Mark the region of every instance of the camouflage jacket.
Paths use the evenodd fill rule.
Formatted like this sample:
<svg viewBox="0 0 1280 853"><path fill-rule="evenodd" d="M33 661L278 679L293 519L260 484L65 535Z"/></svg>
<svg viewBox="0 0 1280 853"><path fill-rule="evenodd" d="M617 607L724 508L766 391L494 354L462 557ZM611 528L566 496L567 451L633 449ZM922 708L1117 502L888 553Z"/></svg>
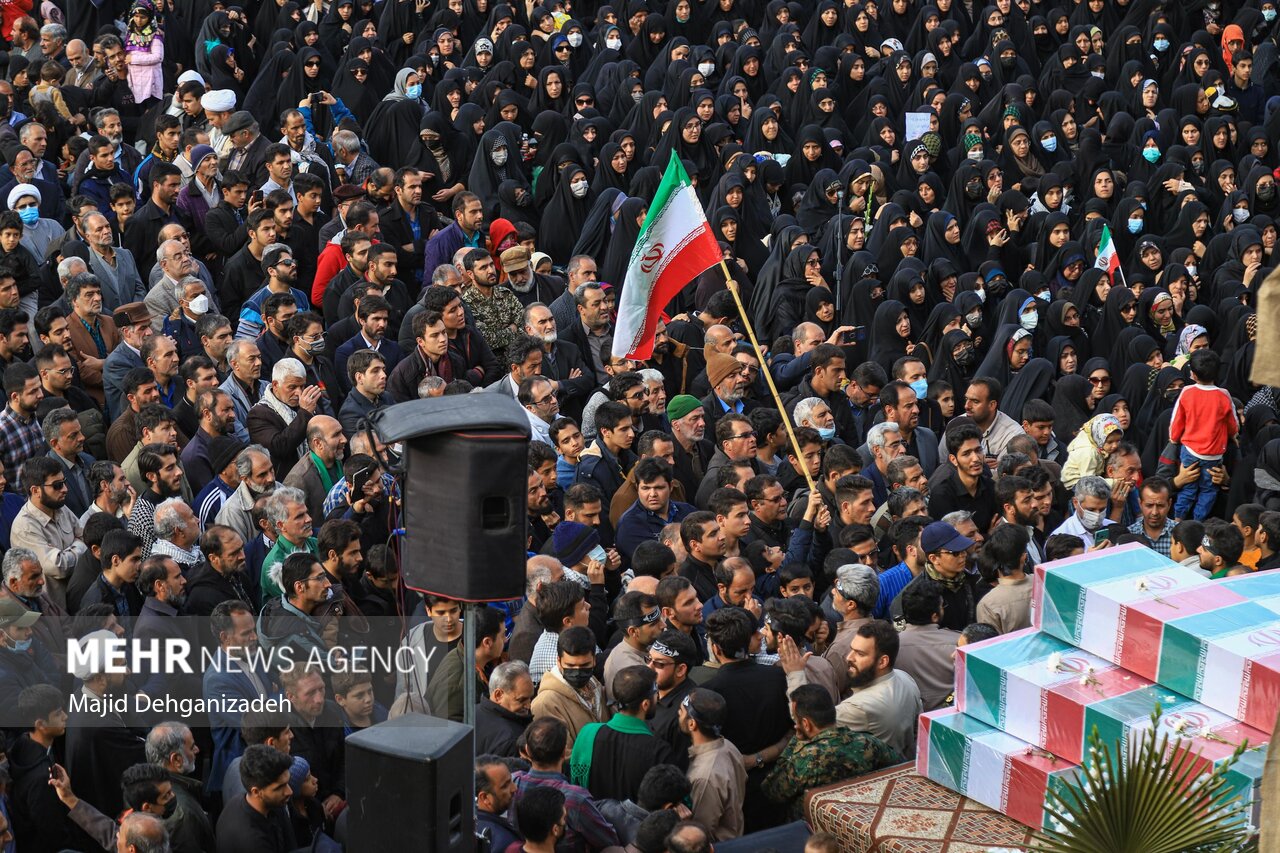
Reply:
<svg viewBox="0 0 1280 853"><path fill-rule="evenodd" d="M851 779L900 762L904 759L893 749L873 735L839 726L833 726L820 732L811 740L792 739L762 784L762 792L772 801L788 804L788 812L791 819L803 818L803 793L811 788Z"/></svg>
<svg viewBox="0 0 1280 853"><path fill-rule="evenodd" d="M475 285L468 285L462 292L462 297L473 313L476 323L476 327L500 361L505 355L505 349L512 341L518 330L522 328L524 308L510 288L500 285L493 288L490 296L485 296Z"/></svg>

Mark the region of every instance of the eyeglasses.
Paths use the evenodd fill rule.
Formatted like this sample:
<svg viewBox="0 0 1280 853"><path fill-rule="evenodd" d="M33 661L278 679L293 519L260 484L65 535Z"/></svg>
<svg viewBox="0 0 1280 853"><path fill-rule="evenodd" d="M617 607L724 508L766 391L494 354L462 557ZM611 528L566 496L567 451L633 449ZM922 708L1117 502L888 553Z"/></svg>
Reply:
<svg viewBox="0 0 1280 853"><path fill-rule="evenodd" d="M653 669L664 669L675 665L674 661L650 659L647 662L648 666Z"/></svg>
<svg viewBox="0 0 1280 853"><path fill-rule="evenodd" d="M1108 376L1097 377L1091 376L1087 380L1094 385L1102 385L1111 383L1111 378Z"/></svg>
<svg viewBox="0 0 1280 853"><path fill-rule="evenodd" d="M811 258L806 261L805 267L821 267L821 260L818 258Z"/></svg>
<svg viewBox="0 0 1280 853"><path fill-rule="evenodd" d="M537 407L541 407L556 399L554 393L553 394L549 394L545 397L539 400L532 401L533 405Z"/></svg>
<svg viewBox="0 0 1280 853"><path fill-rule="evenodd" d="M735 434L730 436L730 440L740 440L750 438L756 438L758 434L754 431L744 433L740 434Z"/></svg>
<svg viewBox="0 0 1280 853"><path fill-rule="evenodd" d="M277 261L276 266L291 267L296 266L296 261L292 259L287 258Z"/></svg>
<svg viewBox="0 0 1280 853"><path fill-rule="evenodd" d="M310 583L314 581L319 581L327 585L330 583L329 579L327 574L322 573L321 575L308 577L305 581L306 583Z"/></svg>
<svg viewBox="0 0 1280 853"><path fill-rule="evenodd" d="M319 60L304 62L304 68L319 68L321 64Z"/></svg>
<svg viewBox="0 0 1280 853"><path fill-rule="evenodd" d="M43 488L49 488L58 491L63 490L67 488L67 480L65 478L44 484Z"/></svg>

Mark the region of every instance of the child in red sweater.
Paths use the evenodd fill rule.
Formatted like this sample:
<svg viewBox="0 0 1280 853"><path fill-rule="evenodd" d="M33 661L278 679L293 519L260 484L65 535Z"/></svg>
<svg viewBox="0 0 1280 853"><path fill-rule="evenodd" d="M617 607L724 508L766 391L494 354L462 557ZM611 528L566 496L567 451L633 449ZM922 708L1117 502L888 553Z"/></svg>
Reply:
<svg viewBox="0 0 1280 853"><path fill-rule="evenodd" d="M1239 428L1230 394L1215 384L1221 368L1221 359L1215 351L1205 348L1191 354L1189 364L1192 378L1196 384L1183 389L1174 407L1169 432L1170 441L1181 445L1180 460L1184 466L1200 465L1199 479L1179 490L1174 509L1174 518L1203 520L1209 513L1218 495L1218 489L1212 481L1211 469L1221 463L1229 441L1237 434Z"/></svg>

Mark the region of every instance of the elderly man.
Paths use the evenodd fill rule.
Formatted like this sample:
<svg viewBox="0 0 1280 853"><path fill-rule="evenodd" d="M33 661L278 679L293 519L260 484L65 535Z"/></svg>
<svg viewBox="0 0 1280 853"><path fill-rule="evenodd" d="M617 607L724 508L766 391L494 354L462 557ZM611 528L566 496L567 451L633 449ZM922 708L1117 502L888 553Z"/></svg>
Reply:
<svg viewBox="0 0 1280 853"><path fill-rule="evenodd" d="M157 333L162 331L165 320L173 316L183 297L183 280L195 273L195 263L188 247L179 239L170 239L164 241L155 252L157 266L161 273L159 278L149 290L144 301L152 316L152 328Z"/></svg>
<svg viewBox="0 0 1280 853"><path fill-rule="evenodd" d="M123 410L123 379L131 369L148 367L141 353L143 344L153 333L150 313L143 302L129 302L115 311L113 319L121 337L120 343L110 354L103 365L103 385L109 414L114 418Z"/></svg>
<svg viewBox="0 0 1280 853"><path fill-rule="evenodd" d="M200 535L200 526L191 507L181 499L168 499L156 507L154 517L155 540L146 556L160 555L168 557L177 562L186 576L205 560L197 543Z"/></svg>
<svg viewBox="0 0 1280 853"><path fill-rule="evenodd" d="M2 596L15 599L28 610L40 614L40 618L32 625L34 637L50 652L61 670L65 663L66 640L71 634L71 620L65 609L49 596L47 583L37 554L28 548L12 547L4 555L2 566L3 576Z"/></svg>
<svg viewBox="0 0 1280 853"><path fill-rule="evenodd" d="M226 351L227 361L231 369L230 373L220 386L232 399L235 410L235 424L234 433L242 442L250 441L247 426L249 410L261 400L263 392L267 390L269 383L261 379L262 359L259 348L254 341L232 340Z"/></svg>
<svg viewBox="0 0 1280 853"><path fill-rule="evenodd" d="M247 545L260 534L252 516L253 507L258 499L271 494L276 488L275 476L269 452L260 445L250 445L235 458L236 472L241 482L230 497L226 499L215 518L217 524L229 527L238 533Z"/></svg>
<svg viewBox="0 0 1280 853"><path fill-rule="evenodd" d="M325 519L324 506L325 499L337 481L343 477L342 462L348 440L339 421L326 415L317 415L307 424L306 437L308 452L299 459L286 476L285 485L300 490L305 496L306 508L312 519Z"/></svg>
<svg viewBox="0 0 1280 853"><path fill-rule="evenodd" d="M109 310L143 300L146 294L146 289L136 265L136 260L128 250L116 246L114 233L108 219L100 213L91 213L82 219L86 237L90 250L89 259L90 269L102 282L104 303Z"/></svg>
<svg viewBox="0 0 1280 853"><path fill-rule="evenodd" d="M317 414L323 391L318 385L306 386L306 368L295 358L283 358L273 367L270 387L262 393L260 401L248 411L247 426L252 442L267 447L270 451L274 467L279 471L290 471L303 454L305 433L311 418Z"/></svg>
<svg viewBox="0 0 1280 853"><path fill-rule="evenodd" d="M66 507L66 478L60 465L46 456L39 456L23 462L20 482L27 500L12 523L10 538L12 547L27 548L38 556L48 587L49 597L60 606L65 607L67 581L81 555L87 550L83 540L83 530L75 514Z"/></svg>
<svg viewBox="0 0 1280 853"><path fill-rule="evenodd" d="M66 283L63 295L72 309L68 317L69 350L76 362L85 390L101 405L105 403L103 383L105 361L122 339L112 316L103 312L104 303L101 284L95 276L86 272L70 276Z"/></svg>
<svg viewBox="0 0 1280 853"><path fill-rule="evenodd" d="M279 571L276 565L282 565L288 556L297 551L317 552L318 539L313 535L312 518L307 509L306 496L301 490L286 486L278 486L267 500L267 518L277 538L275 544L264 558L260 580L264 598L282 596L282 587L278 579Z"/></svg>
<svg viewBox="0 0 1280 853"><path fill-rule="evenodd" d="M65 56L69 66L63 81L64 86L92 90L95 84L103 75L102 71L94 57L92 52L83 40L76 38L66 43Z"/></svg>
<svg viewBox="0 0 1280 853"><path fill-rule="evenodd" d="M596 385L593 373L589 368L577 346L559 336L554 315L546 305L540 302L532 302L524 309L524 333L541 342L543 351L542 374L551 380L562 409L577 416Z"/></svg>

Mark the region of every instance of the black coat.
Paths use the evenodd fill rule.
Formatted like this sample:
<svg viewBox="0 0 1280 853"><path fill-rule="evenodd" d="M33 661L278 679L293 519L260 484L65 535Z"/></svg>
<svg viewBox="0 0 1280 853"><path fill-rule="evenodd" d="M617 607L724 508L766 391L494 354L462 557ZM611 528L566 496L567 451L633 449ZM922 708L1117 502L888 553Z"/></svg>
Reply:
<svg viewBox="0 0 1280 853"><path fill-rule="evenodd" d="M73 781L77 795L108 815L118 815L123 807L120 779L125 769L145 761L144 740L140 734L126 725L124 719L112 712L100 715L90 710L72 712L68 719L66 739L66 771Z"/></svg>
<svg viewBox="0 0 1280 853"><path fill-rule="evenodd" d="M531 721L531 717L518 715L497 704L486 696L477 704L475 723L475 750L477 755L490 754L506 757L516 757L518 753L516 746L517 740Z"/></svg>
<svg viewBox="0 0 1280 853"><path fill-rule="evenodd" d="M144 203L127 220L122 239L123 248L129 250L140 268L150 268L159 245L158 238L160 232L165 225L178 223L175 207L167 214L151 200Z"/></svg>
<svg viewBox="0 0 1280 853"><path fill-rule="evenodd" d="M205 219L204 236L218 253L224 258L229 258L241 249L246 243L248 239L247 227L242 216L224 200L207 212Z"/></svg>
<svg viewBox="0 0 1280 853"><path fill-rule="evenodd" d="M433 207L424 203L417 205L416 216L419 227L419 237L415 239L409 218L397 200L379 211L379 221L382 241L396 247L397 259L397 275L401 280L411 283L415 292L423 271L425 244L438 226L438 220ZM411 244L414 249L406 252L403 247Z"/></svg>
<svg viewBox="0 0 1280 853"><path fill-rule="evenodd" d="M320 715L313 724L308 724L295 712L289 715L291 727L294 733L291 755L306 758L319 784L317 798L322 801L332 794L336 794L345 799L346 795L345 776L345 752L343 714L335 702L327 700Z"/></svg>
<svg viewBox="0 0 1280 853"><path fill-rule="evenodd" d="M67 818L68 812L48 783L49 770L59 758L53 750L48 750L31 739L29 733L22 733L8 751L12 784L10 788L10 814L14 836L21 839L18 849L25 853L56 853L64 849L77 847L84 839L78 835L75 825Z"/></svg>

